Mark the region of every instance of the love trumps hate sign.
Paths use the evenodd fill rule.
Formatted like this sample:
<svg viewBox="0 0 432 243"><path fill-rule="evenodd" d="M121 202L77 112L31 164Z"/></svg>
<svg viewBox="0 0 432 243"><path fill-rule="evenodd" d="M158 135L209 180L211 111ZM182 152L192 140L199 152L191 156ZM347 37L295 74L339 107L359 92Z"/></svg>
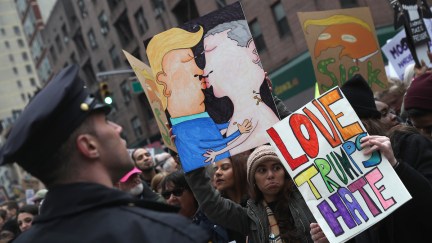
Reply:
<svg viewBox="0 0 432 243"><path fill-rule="evenodd" d="M301 193L314 216L330 242L343 242L353 237L384 218L411 198L408 192L386 158L377 151L368 156L364 155L360 146L360 139L368 135L366 130L340 89L335 87L307 104L286 118L267 130L270 140L283 164Z"/></svg>

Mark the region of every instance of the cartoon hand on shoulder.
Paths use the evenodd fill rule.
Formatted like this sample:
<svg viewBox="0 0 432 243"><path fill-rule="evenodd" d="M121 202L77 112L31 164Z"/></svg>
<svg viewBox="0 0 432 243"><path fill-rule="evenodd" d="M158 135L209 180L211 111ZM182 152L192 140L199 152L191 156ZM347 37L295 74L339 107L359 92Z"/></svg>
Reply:
<svg viewBox="0 0 432 243"><path fill-rule="evenodd" d="M247 119L245 119L242 124L236 123L235 121L234 125L237 125L238 129L239 130L241 134L248 133L252 130L253 127L252 124L251 120Z"/></svg>

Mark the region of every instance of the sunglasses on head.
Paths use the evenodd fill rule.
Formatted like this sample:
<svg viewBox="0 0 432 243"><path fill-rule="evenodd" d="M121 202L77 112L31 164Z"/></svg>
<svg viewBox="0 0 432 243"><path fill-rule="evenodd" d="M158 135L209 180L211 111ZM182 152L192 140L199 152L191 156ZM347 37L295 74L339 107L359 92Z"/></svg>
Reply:
<svg viewBox="0 0 432 243"><path fill-rule="evenodd" d="M182 196L184 189L180 188L176 189L175 189L171 191L165 191L161 193L162 197L166 199L169 199L171 196L171 194L177 197L178 197Z"/></svg>

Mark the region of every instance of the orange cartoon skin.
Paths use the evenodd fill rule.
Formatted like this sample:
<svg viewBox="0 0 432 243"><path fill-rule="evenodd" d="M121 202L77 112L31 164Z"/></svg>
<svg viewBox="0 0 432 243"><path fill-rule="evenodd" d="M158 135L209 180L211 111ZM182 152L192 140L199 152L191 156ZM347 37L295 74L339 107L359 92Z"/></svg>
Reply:
<svg viewBox="0 0 432 243"><path fill-rule="evenodd" d="M316 59L323 51L332 48L342 46L342 50L340 54L339 53L339 58L346 56L350 58L354 61L360 61L362 62L378 52L378 47L372 32L360 25L355 23L347 23L343 24L332 25L327 27L323 30L319 36L315 46L314 55Z"/></svg>

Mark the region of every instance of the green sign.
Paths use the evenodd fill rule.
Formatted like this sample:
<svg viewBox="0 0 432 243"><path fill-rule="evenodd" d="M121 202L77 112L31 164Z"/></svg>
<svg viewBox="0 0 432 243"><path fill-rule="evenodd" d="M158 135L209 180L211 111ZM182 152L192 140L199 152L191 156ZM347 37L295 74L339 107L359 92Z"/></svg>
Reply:
<svg viewBox="0 0 432 243"><path fill-rule="evenodd" d="M299 56L270 74L269 76L272 82L273 89L273 93L277 96L282 100L286 100L313 86L315 83L315 77L312 64L309 53L305 52ZM311 96L310 99L314 99Z"/></svg>
<svg viewBox="0 0 432 243"><path fill-rule="evenodd" d="M144 91L139 81L133 81L132 84L132 89L134 93L142 93Z"/></svg>

